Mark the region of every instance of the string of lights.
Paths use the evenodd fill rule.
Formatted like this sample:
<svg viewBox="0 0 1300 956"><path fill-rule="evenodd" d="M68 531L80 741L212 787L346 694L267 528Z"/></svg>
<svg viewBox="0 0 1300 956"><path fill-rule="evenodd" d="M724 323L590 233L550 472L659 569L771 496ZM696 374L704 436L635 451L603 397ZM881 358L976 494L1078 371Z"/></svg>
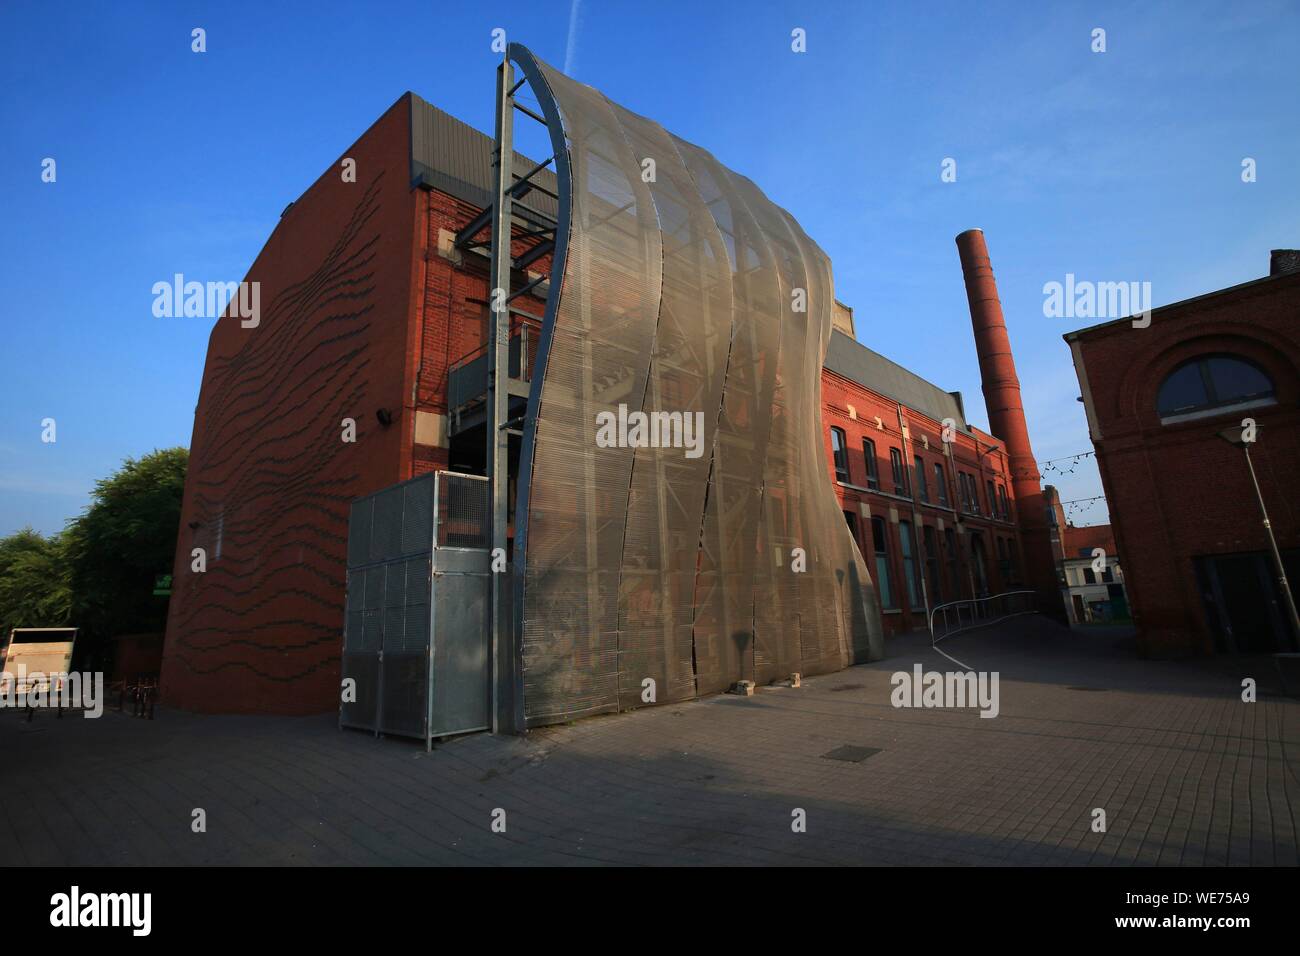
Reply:
<svg viewBox="0 0 1300 956"><path fill-rule="evenodd" d="M1095 507L1097 502L1106 500L1104 495L1090 497L1060 502L1065 515L1067 519L1086 514Z"/></svg>
<svg viewBox="0 0 1300 956"><path fill-rule="evenodd" d="M1088 451L1047 461L1040 463L1040 471L1045 476L1052 474L1064 476L1074 474L1077 468L1085 459L1095 456L1095 451Z"/></svg>

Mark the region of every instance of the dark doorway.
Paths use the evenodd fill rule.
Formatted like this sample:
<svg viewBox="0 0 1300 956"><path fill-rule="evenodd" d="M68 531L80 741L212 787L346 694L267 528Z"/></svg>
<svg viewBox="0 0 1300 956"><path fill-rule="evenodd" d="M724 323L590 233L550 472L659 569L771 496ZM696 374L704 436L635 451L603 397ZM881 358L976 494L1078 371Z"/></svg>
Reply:
<svg viewBox="0 0 1300 956"><path fill-rule="evenodd" d="M1107 590L1111 613L1111 622L1130 620L1130 615L1124 585L1116 583L1107 584Z"/></svg>
<svg viewBox="0 0 1300 956"><path fill-rule="evenodd" d="M1194 559L1208 620L1218 652L1253 653L1269 653L1295 651L1297 646L1284 612L1279 587L1270 556L1265 552L1249 552L1239 554L1203 556ZM1289 572L1296 556L1289 553L1286 557Z"/></svg>

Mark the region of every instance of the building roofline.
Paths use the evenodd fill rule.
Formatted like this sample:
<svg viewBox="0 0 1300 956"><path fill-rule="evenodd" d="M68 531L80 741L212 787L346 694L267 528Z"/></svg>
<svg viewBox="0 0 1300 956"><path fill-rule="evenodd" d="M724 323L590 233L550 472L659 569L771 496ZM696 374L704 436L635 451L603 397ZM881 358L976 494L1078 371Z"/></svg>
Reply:
<svg viewBox="0 0 1300 956"><path fill-rule="evenodd" d="M935 413L941 411L956 411L955 420L960 431L970 435L972 427L965 417L963 403L958 393L945 390L909 369L873 350L854 338L837 329L833 329L823 364L824 369L887 400L941 423L945 415ZM897 394L883 386L879 379L886 377L870 374L887 371L897 378L900 383L929 391L928 395L915 394L908 396ZM844 354L845 349L857 352L853 364L859 367L851 368L837 359L850 357ZM940 409L946 399L954 404L952 409Z"/></svg>
<svg viewBox="0 0 1300 956"><path fill-rule="evenodd" d="M1247 290L1276 280L1294 277L1300 273L1283 273L1276 275L1269 275L1220 289L1211 291L1156 307L1150 310L1151 315L1191 305L1206 300ZM1073 342L1085 334L1130 323L1135 315L1131 315L1065 333L1061 337L1067 342Z"/></svg>

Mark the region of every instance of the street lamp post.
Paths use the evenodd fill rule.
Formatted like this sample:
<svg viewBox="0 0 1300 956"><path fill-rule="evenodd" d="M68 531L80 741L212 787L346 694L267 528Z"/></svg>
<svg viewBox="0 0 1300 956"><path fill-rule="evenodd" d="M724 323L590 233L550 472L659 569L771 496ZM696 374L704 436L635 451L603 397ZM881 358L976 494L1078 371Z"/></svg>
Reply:
<svg viewBox="0 0 1300 956"><path fill-rule="evenodd" d="M1245 440L1243 428L1233 427L1218 432L1219 437L1231 444L1243 449L1248 470L1257 499L1262 517L1262 521L1268 540L1281 593L1284 600L1293 634L1300 640L1300 618L1271 525L1250 454L1250 447L1254 440ZM1253 430L1257 436L1260 426L1255 425Z"/></svg>

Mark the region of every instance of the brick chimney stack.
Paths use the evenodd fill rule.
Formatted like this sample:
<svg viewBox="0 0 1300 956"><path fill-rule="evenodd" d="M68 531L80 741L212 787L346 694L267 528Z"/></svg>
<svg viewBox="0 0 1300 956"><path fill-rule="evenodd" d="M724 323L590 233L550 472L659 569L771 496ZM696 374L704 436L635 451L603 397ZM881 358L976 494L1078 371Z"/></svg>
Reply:
<svg viewBox="0 0 1300 956"><path fill-rule="evenodd" d="M984 236L978 228L958 234L956 240L963 271L991 432L1005 443L1024 551L1026 579L1040 595L1040 611L1062 620L1064 613L1039 470L1031 447L1016 370Z"/></svg>
<svg viewBox="0 0 1300 956"><path fill-rule="evenodd" d="M1276 249L1270 251L1270 276L1288 274L1300 271L1300 250L1292 249Z"/></svg>

